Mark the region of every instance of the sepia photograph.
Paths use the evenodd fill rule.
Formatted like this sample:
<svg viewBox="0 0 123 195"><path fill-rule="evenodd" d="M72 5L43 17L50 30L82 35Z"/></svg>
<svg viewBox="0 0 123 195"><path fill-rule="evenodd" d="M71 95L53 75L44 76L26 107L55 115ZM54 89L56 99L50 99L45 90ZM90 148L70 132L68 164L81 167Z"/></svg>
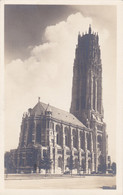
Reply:
<svg viewBox="0 0 123 195"><path fill-rule="evenodd" d="M76 189L87 190L96 189L94 190L117 191L117 167L116 148L117 118L117 5L115 4L58 4L40 4L5 4L4 7L4 107L4 189Z"/></svg>

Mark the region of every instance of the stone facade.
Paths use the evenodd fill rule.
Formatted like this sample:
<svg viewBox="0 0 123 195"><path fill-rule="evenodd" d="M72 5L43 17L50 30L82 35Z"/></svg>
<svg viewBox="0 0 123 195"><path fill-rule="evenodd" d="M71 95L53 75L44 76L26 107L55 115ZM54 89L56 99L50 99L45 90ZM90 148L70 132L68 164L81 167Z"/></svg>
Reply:
<svg viewBox="0 0 123 195"><path fill-rule="evenodd" d="M19 172L23 170L29 169L33 169L33 165L36 163L38 168L40 159L43 158L44 151L49 153L50 158L53 162L52 164L51 173L62 173L66 171L69 165L70 155L72 154L74 162L74 172L78 173L80 167L87 173L94 171L94 163L93 140L92 130L83 125L75 116L69 113L49 105L43 103L39 101L33 109L29 109L28 113L24 114L22 119L21 132L20 137L19 146L17 150L18 155L19 155L17 163L17 168ZM33 156L35 152L35 157Z"/></svg>
<svg viewBox="0 0 123 195"><path fill-rule="evenodd" d="M81 36L79 33L78 38L78 43L76 49L73 72L73 78L72 99L70 112L78 118L84 125L92 130L94 145L93 144L93 149L95 161L95 170L98 171L98 167L100 163L100 162L102 158L104 162L107 166L107 142L106 125L103 120L104 117L102 101L102 70L101 55L99 43L99 38L98 34L94 33L91 32L91 25L87 34Z"/></svg>
<svg viewBox="0 0 123 195"><path fill-rule="evenodd" d="M100 55L99 39L98 35L91 32L91 27L89 27L89 32L84 35L78 35L78 42L76 50L73 72L73 78L72 99L70 113L40 102L40 97L37 104L33 109L28 109L28 112L24 114L22 120L20 137L19 144L18 148L14 152L14 160L15 168L16 172L32 172L34 165L39 168L40 161L43 157L46 152L52 161L50 172L55 174L56 173L63 173L68 170L71 155L72 155L74 164L74 173L79 173L81 169L86 174L99 171L101 166L107 166L107 141L106 126L103 120L102 91L102 67Z"/></svg>

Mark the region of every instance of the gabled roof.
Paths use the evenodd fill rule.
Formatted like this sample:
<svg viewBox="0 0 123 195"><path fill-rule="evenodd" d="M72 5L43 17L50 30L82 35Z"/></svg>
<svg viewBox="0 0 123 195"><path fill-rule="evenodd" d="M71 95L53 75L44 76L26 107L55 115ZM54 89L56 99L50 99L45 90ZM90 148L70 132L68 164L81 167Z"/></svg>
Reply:
<svg viewBox="0 0 123 195"><path fill-rule="evenodd" d="M43 114L45 114L45 110L47 110L43 107L41 102L38 102L32 110L31 113L31 115L38 115L36 116Z"/></svg>
<svg viewBox="0 0 123 195"><path fill-rule="evenodd" d="M72 114L68 112L61 109L55 107L48 104L43 103L39 101L31 111L31 115L36 115L34 116L43 115L41 114L45 115L45 110L46 112L48 108L48 111L50 106L50 110L52 113L52 117L61 121L62 121L73 124L73 125L77 125L83 127L85 127L85 125L81 122Z"/></svg>

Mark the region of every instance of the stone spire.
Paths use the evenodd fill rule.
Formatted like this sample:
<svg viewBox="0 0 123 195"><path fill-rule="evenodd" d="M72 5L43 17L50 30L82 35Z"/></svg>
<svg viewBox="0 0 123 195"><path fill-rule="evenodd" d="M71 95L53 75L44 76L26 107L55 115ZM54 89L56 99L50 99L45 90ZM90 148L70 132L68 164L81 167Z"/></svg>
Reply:
<svg viewBox="0 0 123 195"><path fill-rule="evenodd" d="M88 33L91 34L91 24L89 24L89 28Z"/></svg>
<svg viewBox="0 0 123 195"><path fill-rule="evenodd" d="M38 97L38 102L40 102L40 97Z"/></svg>

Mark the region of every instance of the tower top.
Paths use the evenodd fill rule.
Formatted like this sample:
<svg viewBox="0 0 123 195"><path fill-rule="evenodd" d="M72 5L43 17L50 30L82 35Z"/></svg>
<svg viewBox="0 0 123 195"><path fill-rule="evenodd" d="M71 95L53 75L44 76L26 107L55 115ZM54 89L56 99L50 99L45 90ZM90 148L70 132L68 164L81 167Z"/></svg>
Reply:
<svg viewBox="0 0 123 195"><path fill-rule="evenodd" d="M40 97L38 97L38 102L40 102Z"/></svg>
<svg viewBox="0 0 123 195"><path fill-rule="evenodd" d="M72 96L71 107L70 112L78 118L84 125L88 126L88 123L86 119L88 118L88 121L90 121L92 117L91 112L92 114L94 110L95 116L99 115L99 119L102 120L103 118L103 113L102 106L103 108L102 101L102 69L101 56L100 47L98 42L99 36L98 38L98 33L93 32L92 29L91 25L88 25L88 28L85 34L81 36L79 34L78 39L78 43L76 47L74 63L73 74L73 81Z"/></svg>
<svg viewBox="0 0 123 195"><path fill-rule="evenodd" d="M88 33L91 34L91 24L89 24L89 28Z"/></svg>
<svg viewBox="0 0 123 195"><path fill-rule="evenodd" d="M97 33L93 31L92 33L92 28L90 23L89 26L88 31L85 31L85 34L83 31L81 36L80 30L78 33L78 41L81 40L82 37L85 36L90 35L88 36L92 35L92 38L94 34L95 38L96 36L98 40L98 33Z"/></svg>

